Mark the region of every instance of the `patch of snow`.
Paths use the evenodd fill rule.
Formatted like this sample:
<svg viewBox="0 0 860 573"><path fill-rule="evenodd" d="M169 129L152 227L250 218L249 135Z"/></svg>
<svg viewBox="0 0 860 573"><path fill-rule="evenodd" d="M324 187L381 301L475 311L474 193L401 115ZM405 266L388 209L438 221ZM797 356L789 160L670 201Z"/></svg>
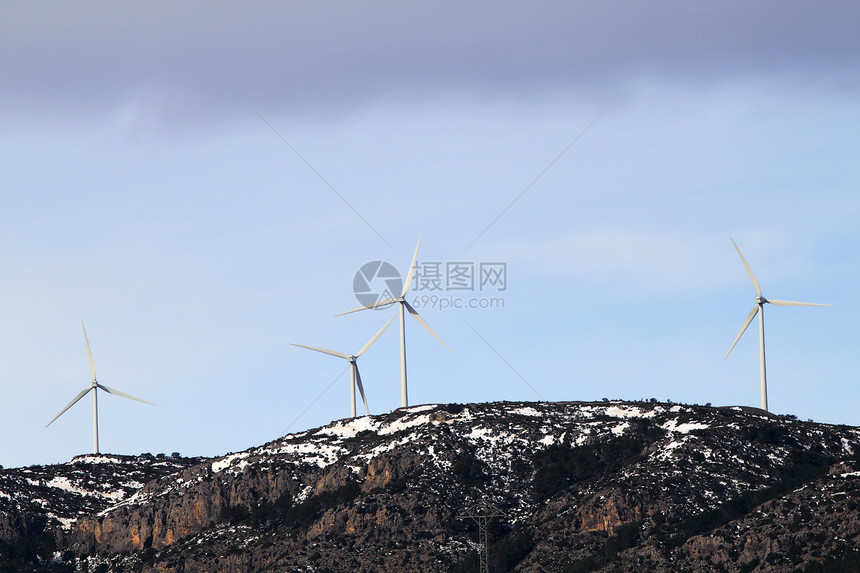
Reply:
<svg viewBox="0 0 860 573"><path fill-rule="evenodd" d="M501 432L488 428L478 427L473 429L471 433L465 436L477 441L490 442L490 447L493 448L500 443L508 446L517 441L516 440L515 436L507 432Z"/></svg>
<svg viewBox="0 0 860 573"><path fill-rule="evenodd" d="M55 519L60 522L61 528L66 531L70 531L71 527L77 520L76 518L65 518L57 516L52 514L48 514L47 517Z"/></svg>
<svg viewBox="0 0 860 573"><path fill-rule="evenodd" d="M696 430L708 429L711 426L702 423L694 422L679 424L674 419L666 422L660 426L662 428L670 432L684 433L685 434L691 431Z"/></svg>
<svg viewBox="0 0 860 573"><path fill-rule="evenodd" d="M427 425L429 422L429 415L424 415L409 419L402 418L379 430L379 435L389 435L411 428L418 426Z"/></svg>
<svg viewBox="0 0 860 573"><path fill-rule="evenodd" d="M628 418L632 417L639 418L650 418L656 415L656 411L650 410L644 413L640 408L633 406L622 407L616 406L611 406L605 410L606 415L622 418Z"/></svg>
<svg viewBox="0 0 860 573"><path fill-rule="evenodd" d="M433 461L438 461L438 457L435 452L435 448L432 444L428 446L427 452L427 456L433 459L435 460Z"/></svg>
<svg viewBox="0 0 860 573"><path fill-rule="evenodd" d="M45 483L45 486L85 496L94 496L117 500L125 496L125 492L121 490L106 492L96 491L83 489L75 485L65 476L57 476Z"/></svg>
<svg viewBox="0 0 860 573"><path fill-rule="evenodd" d="M404 436L403 438L379 445L370 450L369 452L355 456L358 459L364 459L369 460L389 451L393 450L399 446L404 445L413 441L412 436Z"/></svg>
<svg viewBox="0 0 860 573"><path fill-rule="evenodd" d="M404 410L413 413L418 413L434 409L438 407L438 404L431 404L429 405L423 405L404 408Z"/></svg>
<svg viewBox="0 0 860 573"><path fill-rule="evenodd" d="M625 422L611 429L611 433L617 436L621 436L624 432L629 426L629 422Z"/></svg>
<svg viewBox="0 0 860 573"><path fill-rule="evenodd" d="M488 428L480 427L475 427L466 437L473 439L483 439L492 438L491 434L492 430Z"/></svg>
<svg viewBox="0 0 860 573"><path fill-rule="evenodd" d="M596 409L594 406L581 406L578 411L581 417L585 418L586 417L591 417Z"/></svg>
<svg viewBox="0 0 860 573"><path fill-rule="evenodd" d="M237 465L237 470L243 469L248 462L243 459L248 457L248 452L241 452L228 455L220 459L211 463L211 469L213 473L218 473L234 465ZM234 463L238 460L243 460L236 464Z"/></svg>
<svg viewBox="0 0 860 573"><path fill-rule="evenodd" d="M315 464L322 468L335 463L340 456L345 453L344 449L336 445L304 442L294 443L282 444L277 450L268 450L267 453L278 455L282 455L295 454L305 456L300 460L306 463Z"/></svg>
<svg viewBox="0 0 860 573"><path fill-rule="evenodd" d="M131 460L127 461L117 457L102 455L94 455L87 455L77 458L72 461L73 464L85 463L98 464L114 464L131 463L137 460Z"/></svg>
<svg viewBox="0 0 860 573"><path fill-rule="evenodd" d="M694 430L702 430L707 429L710 427L708 424L692 422L678 425L674 430L681 433L688 433Z"/></svg>
<svg viewBox="0 0 860 573"><path fill-rule="evenodd" d="M671 457L673 451L684 444L683 440L680 441L674 440L664 446L662 451L655 453L655 459L664 461Z"/></svg>
<svg viewBox="0 0 860 573"><path fill-rule="evenodd" d="M313 492L313 487L309 485L303 488L296 496L296 503L300 503L304 501L310 497Z"/></svg>
<svg viewBox="0 0 860 573"><path fill-rule="evenodd" d="M535 417L544 415L543 413L531 407L521 407L523 408L518 408L510 410L511 413L516 414L527 416L531 416Z"/></svg>
<svg viewBox="0 0 860 573"><path fill-rule="evenodd" d="M377 430L379 423L369 416L360 417L336 423L328 427L322 428L317 432L319 434L332 436L344 439L352 438L359 433L366 430Z"/></svg>

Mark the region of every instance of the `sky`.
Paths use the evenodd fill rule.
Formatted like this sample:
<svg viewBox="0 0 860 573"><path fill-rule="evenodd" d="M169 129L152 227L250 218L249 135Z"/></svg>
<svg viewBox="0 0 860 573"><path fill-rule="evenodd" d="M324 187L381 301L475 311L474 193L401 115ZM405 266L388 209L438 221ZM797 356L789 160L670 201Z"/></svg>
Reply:
<svg viewBox="0 0 860 573"><path fill-rule="evenodd" d="M501 2L11 2L0 6L0 414L0 464L9 467L62 462L92 449L92 404L87 396L46 429L45 425L91 381L81 322L85 322L100 383L156 404L149 405L99 393L101 451L218 456L346 417L351 413L347 361L295 347L291 342L355 353L395 314L392 308L335 316L359 305L353 279L364 263L384 260L405 276L419 237L418 274L407 297L446 345L441 344L409 316L406 325L410 404L498 401L636 399L755 406L759 405L758 328L753 324L726 360L724 356L754 303L755 292L729 237L735 239L768 297L832 304L822 308L765 308L770 411L833 424L858 425L860 314L860 128L860 7L854 2L701 1ZM358 361L372 414L387 413L400 406L397 320ZM382 293L383 281L373 278L370 294Z"/></svg>

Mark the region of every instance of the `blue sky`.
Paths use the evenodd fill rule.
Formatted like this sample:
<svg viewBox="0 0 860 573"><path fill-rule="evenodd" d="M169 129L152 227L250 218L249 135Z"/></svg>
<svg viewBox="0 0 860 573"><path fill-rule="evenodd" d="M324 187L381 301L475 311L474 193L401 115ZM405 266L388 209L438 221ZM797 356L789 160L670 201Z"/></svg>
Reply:
<svg viewBox="0 0 860 573"><path fill-rule="evenodd" d="M6 2L0 10L0 168L4 188L0 196L0 364L5 394L0 406L0 465L62 462L91 448L91 403L83 400L46 430L44 425L90 381L80 321L86 323L101 383L159 404L154 407L100 395L102 451L215 455L242 449L350 414L345 363L288 345L292 342L355 352L384 324L392 310L333 316L356 306L352 276L367 261L386 260L405 272L421 232L420 262L506 263L508 285L495 309L418 309L449 348L444 348L414 321L407 322L410 403L532 400L656 399L720 405L758 405L757 330L752 326L727 360L722 359L752 305L755 293L728 237L735 238L769 297L831 304L830 308L766 308L770 410L831 423L859 424L857 379L860 188L860 43L854 30L860 10L855 4L663 2L434 3L210 3L86 4ZM394 327L359 361L372 414L399 407L399 348Z"/></svg>

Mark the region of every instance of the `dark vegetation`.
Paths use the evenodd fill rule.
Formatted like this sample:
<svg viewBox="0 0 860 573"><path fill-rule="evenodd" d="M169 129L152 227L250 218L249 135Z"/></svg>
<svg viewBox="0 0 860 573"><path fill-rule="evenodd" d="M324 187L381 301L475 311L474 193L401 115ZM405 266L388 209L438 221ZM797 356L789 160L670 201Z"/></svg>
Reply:
<svg viewBox="0 0 860 573"><path fill-rule="evenodd" d="M0 573L7 573L29 571L65 573L74 571L74 565L59 563L51 563L49 560L56 548L56 543L54 537L51 533L43 531L16 543L0 540Z"/></svg>
<svg viewBox="0 0 860 573"><path fill-rule="evenodd" d="M564 569L562 573L587 573L594 571L615 560L618 553L636 545L641 541L640 523L636 522L622 525L616 528L611 536L589 556L575 560Z"/></svg>
<svg viewBox="0 0 860 573"><path fill-rule="evenodd" d="M792 452L789 464L779 469L777 473L777 481L772 485L763 489L746 492L715 509L688 517L680 522L671 545L679 545L692 536L707 533L729 522L747 515L762 503L783 495L811 481L826 475L830 466L835 459L820 452L801 451Z"/></svg>
<svg viewBox="0 0 860 573"><path fill-rule="evenodd" d="M486 481L490 479L487 469L486 464L471 454L466 453L462 453L453 464L451 469L452 473L457 479L466 484L472 484Z"/></svg>
<svg viewBox="0 0 860 573"><path fill-rule="evenodd" d="M255 506L250 507L240 504L224 507L220 513L219 518L222 523L248 525L259 529L266 530L284 526L291 528L304 528L309 526L328 509L348 504L360 494L360 487L357 482L347 481L344 485L334 490L326 491L311 497L297 504L293 504L292 496L286 494L271 502L265 501Z"/></svg>
<svg viewBox="0 0 860 573"><path fill-rule="evenodd" d="M591 444L585 444L581 446L572 446L568 444L555 444L537 452L531 457L535 470L531 488L535 501L549 499L560 491L577 482L616 472L626 465L632 463L641 458L644 447L664 434L660 428L651 426L647 429L643 438L623 436Z"/></svg>
<svg viewBox="0 0 860 573"><path fill-rule="evenodd" d="M855 573L860 571L860 550L847 547L826 557L824 560L807 564L799 573Z"/></svg>
<svg viewBox="0 0 860 573"><path fill-rule="evenodd" d="M515 566L527 556L535 544L534 535L531 529L527 526L509 527L495 522L488 529L488 537L490 541L488 569L495 573L514 571ZM448 568L450 573L480 573L480 558L477 552L473 551L464 559ZM475 527L475 539L477 542L477 527Z"/></svg>

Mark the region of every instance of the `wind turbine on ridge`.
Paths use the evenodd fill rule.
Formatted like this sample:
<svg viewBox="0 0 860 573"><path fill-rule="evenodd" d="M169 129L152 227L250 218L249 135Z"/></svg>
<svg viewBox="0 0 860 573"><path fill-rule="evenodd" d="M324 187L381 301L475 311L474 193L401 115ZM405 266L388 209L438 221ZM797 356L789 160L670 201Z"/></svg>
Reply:
<svg viewBox="0 0 860 573"><path fill-rule="evenodd" d="M354 355L350 355L337 351L304 345L291 343L291 345L315 351L337 357L345 359L349 362L351 371L351 417L356 418L356 399L355 390L357 385L367 413L370 414L357 363L357 359L369 349L389 326L394 319L396 315L393 315L383 327Z"/></svg>
<svg viewBox="0 0 860 573"><path fill-rule="evenodd" d="M97 381L96 375L96 371L92 354L85 327L82 320L82 326L86 344L92 378L91 385L80 393L56 416L46 425L46 429L57 419L89 392L93 391L93 453L98 455L99 451L98 426L98 410L97 391L100 389L108 393L145 403L151 405L156 405L151 403L124 393L118 390L103 385Z"/></svg>
<svg viewBox="0 0 860 573"><path fill-rule="evenodd" d="M414 255L402 291L399 296L378 301L372 304L353 309L335 316L340 316L351 313L385 306L396 303L400 305L399 313L400 321L401 373L401 407L408 407L408 401L406 359L405 316L406 311L414 318L444 346L448 347L419 314L405 299L411 285L421 240L420 233Z"/></svg>
<svg viewBox="0 0 860 573"><path fill-rule="evenodd" d="M731 352L757 314L759 319L760 371L760 379L761 409L768 411L765 350L764 319L764 304L768 303L778 306L830 306L829 304L813 303L768 299L763 296L761 288L749 265L734 240L730 238L739 255L756 291L755 305L747 317L741 329L724 358L724 361Z"/></svg>

